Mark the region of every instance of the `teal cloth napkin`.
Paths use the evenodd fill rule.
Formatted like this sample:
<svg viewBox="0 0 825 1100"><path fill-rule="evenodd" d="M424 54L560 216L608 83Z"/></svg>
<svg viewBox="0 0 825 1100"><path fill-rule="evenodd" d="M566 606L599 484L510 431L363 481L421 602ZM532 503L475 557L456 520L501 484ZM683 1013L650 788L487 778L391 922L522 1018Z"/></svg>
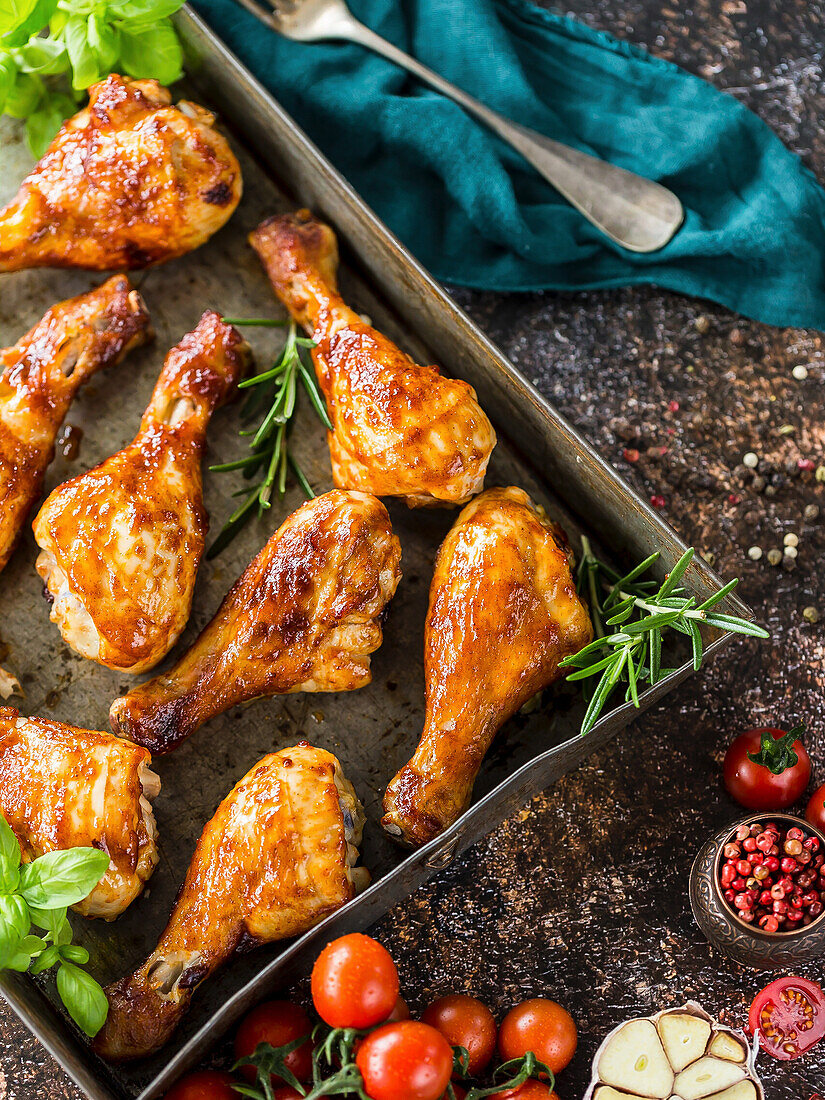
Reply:
<svg viewBox="0 0 825 1100"><path fill-rule="evenodd" d="M687 211L685 224L671 243L655 254L637 256L610 243L507 146L451 102L390 63L356 45L341 43L297 44L272 33L230 0L194 0L197 9L277 98L406 245L442 281L495 290L577 290L646 282L715 301L747 316L773 324L825 328L825 194L812 175L757 116L704 81L629 44L521 0L350 0L353 13L377 32L513 120L665 184L679 195Z"/></svg>

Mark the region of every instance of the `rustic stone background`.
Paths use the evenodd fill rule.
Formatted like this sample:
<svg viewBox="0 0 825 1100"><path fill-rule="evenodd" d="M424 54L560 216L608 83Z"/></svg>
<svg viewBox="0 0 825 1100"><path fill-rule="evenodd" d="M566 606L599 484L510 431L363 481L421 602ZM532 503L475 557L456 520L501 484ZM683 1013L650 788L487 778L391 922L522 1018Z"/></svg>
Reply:
<svg viewBox="0 0 825 1100"><path fill-rule="evenodd" d="M455 296L515 363L642 493L663 498L662 512L684 537L712 560L723 577L741 576L741 594L774 633L770 644L733 644L720 661L505 824L383 921L377 932L399 961L405 993L415 1009L449 988L475 991L499 1011L526 995L547 994L567 1004L580 1026L580 1050L557 1086L563 1100L579 1100L588 1080L590 1060L604 1033L626 1016L696 998L710 1011L739 1022L762 979L710 950L692 921L685 893L693 854L707 834L737 815L720 785L720 762L729 737L746 726L805 720L817 777L825 782L825 732L822 721L825 518L825 488L798 460L825 463L822 387L825 376L824 339L817 333L773 330L732 316L718 307L645 288L602 293L509 296L458 291ZM812 0L697 0L692 4L629 0L568 0L567 9L595 26L614 31L703 76L751 106L825 181L825 4ZM0 1011L0 1100L75 1099L80 1094L8 1011ZM770 1100L804 1100L825 1082L825 1047L797 1063L762 1064ZM798 557L773 568L766 558L789 531L799 535ZM747 450L761 456L757 471L747 471L740 461ZM808 977L825 980L822 964L801 970ZM802 614L814 606L823 620L811 625ZM821 517L803 519L809 505L819 506ZM752 545L764 550L757 563L747 556Z"/></svg>

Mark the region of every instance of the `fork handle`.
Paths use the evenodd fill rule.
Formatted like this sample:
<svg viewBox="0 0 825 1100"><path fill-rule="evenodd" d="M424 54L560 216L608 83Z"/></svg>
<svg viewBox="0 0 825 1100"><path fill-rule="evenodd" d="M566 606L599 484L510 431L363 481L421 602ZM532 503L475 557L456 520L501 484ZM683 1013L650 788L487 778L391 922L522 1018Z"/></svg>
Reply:
<svg viewBox="0 0 825 1100"><path fill-rule="evenodd" d="M584 216L611 239L628 250L645 253L660 249L673 237L684 219L684 210L678 197L660 184L563 144L511 121L485 105L368 28L349 14L325 29L324 37L345 39L365 46L405 69L456 102L513 147Z"/></svg>

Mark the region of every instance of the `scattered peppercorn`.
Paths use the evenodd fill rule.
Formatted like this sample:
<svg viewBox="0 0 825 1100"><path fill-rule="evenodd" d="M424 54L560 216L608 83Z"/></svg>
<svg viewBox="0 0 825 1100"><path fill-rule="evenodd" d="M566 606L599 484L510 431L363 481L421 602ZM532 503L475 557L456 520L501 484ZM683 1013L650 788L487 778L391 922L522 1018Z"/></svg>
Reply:
<svg viewBox="0 0 825 1100"><path fill-rule="evenodd" d="M753 452L747 452L743 457L742 461L745 466L751 469L755 469L758 465L759 461L758 456Z"/></svg>
<svg viewBox="0 0 825 1100"><path fill-rule="evenodd" d="M783 556L782 551L774 548L768 551L767 558L770 565L775 566L779 565Z"/></svg>
<svg viewBox="0 0 825 1100"><path fill-rule="evenodd" d="M804 519L808 522L813 522L818 518L820 509L816 504L810 504L805 507L803 514Z"/></svg>
<svg viewBox="0 0 825 1100"><path fill-rule="evenodd" d="M799 364L794 367L792 371L792 375L795 380L802 381L806 380L808 376L808 369L803 365Z"/></svg>
<svg viewBox="0 0 825 1100"><path fill-rule="evenodd" d="M817 608L813 606L807 606L802 613L803 617L808 623L814 624L819 621L819 613Z"/></svg>
<svg viewBox="0 0 825 1100"><path fill-rule="evenodd" d="M797 547L799 540L797 535L793 532L788 532L784 537L783 542L786 547Z"/></svg>
<svg viewBox="0 0 825 1100"><path fill-rule="evenodd" d="M751 560L755 562L760 560L763 555L763 551L761 547L754 545L749 548L748 552L748 556Z"/></svg>

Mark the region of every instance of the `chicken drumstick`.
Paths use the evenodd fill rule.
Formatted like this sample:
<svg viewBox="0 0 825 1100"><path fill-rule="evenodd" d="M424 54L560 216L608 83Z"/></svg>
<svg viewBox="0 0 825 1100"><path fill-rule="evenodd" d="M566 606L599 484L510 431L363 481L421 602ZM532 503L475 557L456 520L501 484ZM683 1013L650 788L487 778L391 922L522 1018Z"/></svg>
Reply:
<svg viewBox="0 0 825 1100"><path fill-rule="evenodd" d="M337 245L333 230L303 211L266 220L251 234L250 241L260 257L277 296L318 344L311 354L334 429L328 436L334 483L340 487L405 498L408 505L462 504L482 488L487 465L496 440L492 425L478 403L474 389L464 381L444 377L435 366L420 366L347 306L336 287Z"/></svg>
<svg viewBox="0 0 825 1100"><path fill-rule="evenodd" d="M587 610L578 597L571 571L571 560L562 531L539 513L524 490L513 487L487 490L463 510L441 546L436 562L425 629L425 727L414 755L393 779L385 795L383 827L392 835L414 846L428 842L453 823L469 804L476 775L497 730L533 696L560 677L559 662L591 641L592 629Z"/></svg>
<svg viewBox="0 0 825 1100"><path fill-rule="evenodd" d="M151 668L171 649L188 620L196 574L204 546L208 522L202 501L201 459L207 426L213 411L233 394L250 356L247 343L213 311L206 311L197 327L169 352L134 442L93 469L58 487L46 500L32 525L41 552L35 564L53 601L51 616L68 644L85 657L134 674Z"/></svg>
<svg viewBox="0 0 825 1100"><path fill-rule="evenodd" d="M146 1056L165 1044L185 1013L195 989L238 951L302 934L356 895L370 881L366 869L356 866L365 813L335 756L304 742L262 758L230 792L204 829L167 926L154 952L135 973L108 987L109 1015L94 1044L97 1052L107 1059L121 1061Z"/></svg>
<svg viewBox="0 0 825 1100"><path fill-rule="evenodd" d="M367 494L334 490L303 505L283 523L229 591L217 613L182 659L169 671L130 691L111 705L110 720L115 732L161 754L172 750L202 724L232 706L257 697L301 691L350 691L370 683L370 656L381 644L382 632L378 617L394 593L400 577L400 546L382 502Z"/></svg>

